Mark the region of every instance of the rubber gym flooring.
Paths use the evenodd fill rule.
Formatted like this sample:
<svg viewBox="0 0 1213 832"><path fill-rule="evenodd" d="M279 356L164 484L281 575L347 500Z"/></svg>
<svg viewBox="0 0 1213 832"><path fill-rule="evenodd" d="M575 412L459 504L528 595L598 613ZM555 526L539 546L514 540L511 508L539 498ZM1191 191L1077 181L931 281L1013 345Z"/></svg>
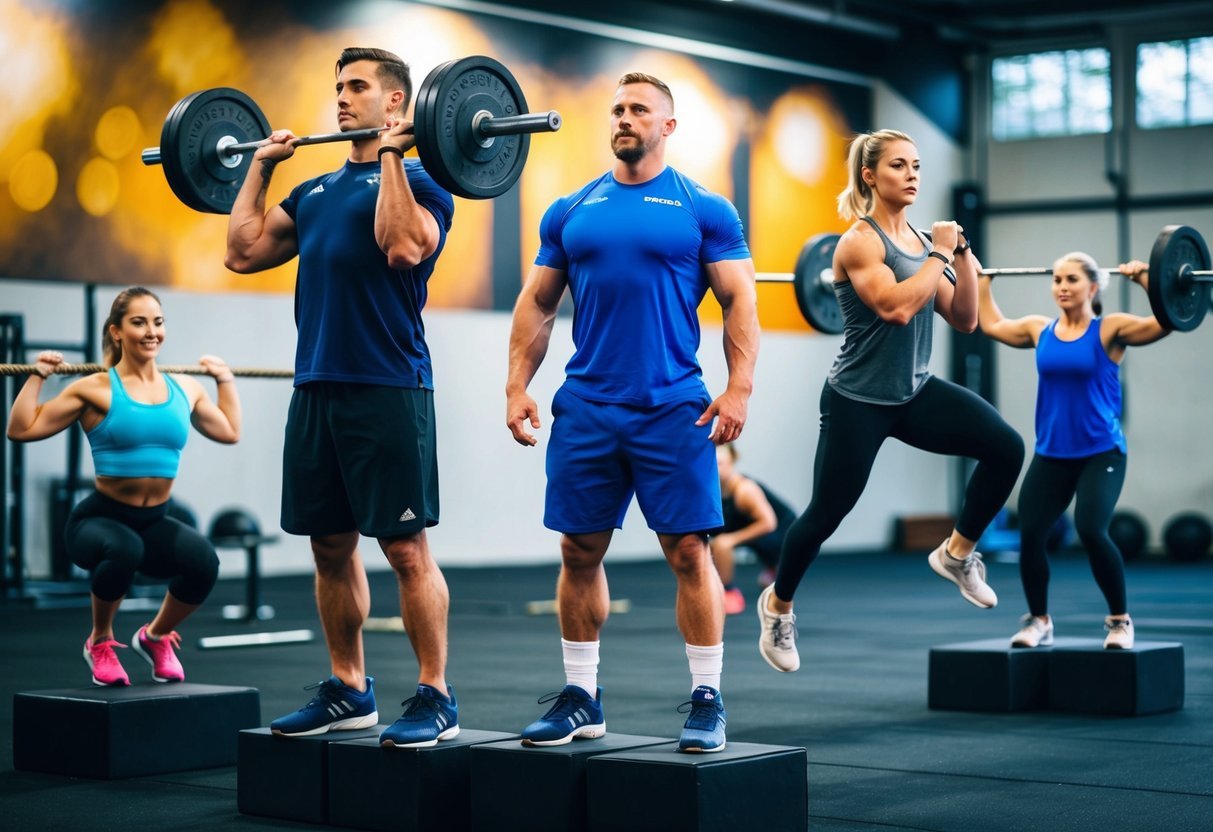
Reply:
<svg viewBox="0 0 1213 832"><path fill-rule="evenodd" d="M1186 702L1180 711L1140 717L1109 717L1040 711L997 714L927 709L927 652L932 645L1010 636L1024 607L1015 564L989 563L990 582L1001 595L999 608L978 611L930 571L921 554L825 555L810 571L797 599L802 667L796 674L778 674L757 654L756 566L738 567L750 607L727 621L724 681L730 740L806 747L808 755L810 828L818 832L865 830L1195 831L1213 829L1213 560L1194 565L1149 558L1128 565L1129 598L1140 640L1183 642L1186 668ZM88 630L86 609L39 609L26 600L0 601L0 696L0 828L15 830L119 830L306 829L314 826L238 814L235 767L98 782L12 770L12 695L20 691L89 685L88 670L79 653ZM457 690L463 727L514 732L543 711L536 698L563 685L556 619L525 614L526 601L552 598L556 567L446 569L451 592L449 680ZM612 615L603 634L600 680L611 731L675 738L684 718L675 711L690 689L682 641L673 622L674 581L663 561L613 564L607 556L612 596L631 600L630 612ZM220 606L241 601L243 581L221 581L208 604L184 627L183 663L192 682L258 687L263 723L306 702L302 687L328 675L323 643L202 651L195 646L200 636L317 627L309 575L266 579L262 599L277 609L276 619L251 626L222 620ZM1102 637L1102 603L1080 552L1055 557L1051 598L1058 636ZM401 633L366 633L368 671L375 676L382 723L396 718L396 703L413 694L417 666ZM379 571L372 574L373 616L398 615L393 576ZM135 684L151 684L147 666L129 651L120 651ZM124 643L150 613L121 612L118 636Z"/></svg>

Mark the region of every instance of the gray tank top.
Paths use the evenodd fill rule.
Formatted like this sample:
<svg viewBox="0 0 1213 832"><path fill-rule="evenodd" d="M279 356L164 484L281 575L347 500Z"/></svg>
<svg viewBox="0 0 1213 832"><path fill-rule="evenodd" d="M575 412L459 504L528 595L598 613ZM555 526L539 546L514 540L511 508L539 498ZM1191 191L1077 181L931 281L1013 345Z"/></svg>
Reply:
<svg viewBox="0 0 1213 832"><path fill-rule="evenodd" d="M887 323L861 301L850 282L835 282L834 287L844 321L843 343L828 376L828 382L839 393L852 399L879 404L899 404L912 398L931 375L927 368L932 348L934 297L925 304L904 327ZM898 282L904 281L919 271L927 258L930 246L923 237L924 248L920 253L910 254L897 247L870 217L863 217L883 240L886 252L884 262L893 272Z"/></svg>

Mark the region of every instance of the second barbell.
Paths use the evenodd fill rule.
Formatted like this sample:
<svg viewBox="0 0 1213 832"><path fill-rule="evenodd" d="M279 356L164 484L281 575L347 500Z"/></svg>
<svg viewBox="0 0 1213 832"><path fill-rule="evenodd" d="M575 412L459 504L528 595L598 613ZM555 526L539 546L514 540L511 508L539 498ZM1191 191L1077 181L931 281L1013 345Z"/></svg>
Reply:
<svg viewBox="0 0 1213 832"><path fill-rule="evenodd" d="M1210 306L1209 284L1213 282L1209 249L1200 234L1189 226L1174 225L1163 228L1151 249L1148 293L1152 312L1163 326L1178 331L1191 331L1201 323ZM802 248L793 273L757 273L757 282L780 282L792 284L799 309L807 322L815 329L826 334L843 333L843 319L834 289L833 255L840 237L838 233L821 233L810 238ZM982 273L992 276L1053 274L1049 267L984 268Z"/></svg>

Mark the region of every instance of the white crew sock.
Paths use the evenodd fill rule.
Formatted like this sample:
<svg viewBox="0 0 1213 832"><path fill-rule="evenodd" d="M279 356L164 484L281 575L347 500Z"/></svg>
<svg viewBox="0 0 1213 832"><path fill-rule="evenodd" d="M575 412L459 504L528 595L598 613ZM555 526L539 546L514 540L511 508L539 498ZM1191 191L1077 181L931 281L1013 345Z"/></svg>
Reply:
<svg viewBox="0 0 1213 832"><path fill-rule="evenodd" d="M599 661L599 641L585 642L569 641L561 638L563 660L566 676L566 685L577 685L587 692L590 697L595 697L597 692L597 676Z"/></svg>
<svg viewBox="0 0 1213 832"><path fill-rule="evenodd" d="M699 646L686 644L686 654L688 658L692 680L692 690L703 684L719 691L722 673L724 642L714 646Z"/></svg>

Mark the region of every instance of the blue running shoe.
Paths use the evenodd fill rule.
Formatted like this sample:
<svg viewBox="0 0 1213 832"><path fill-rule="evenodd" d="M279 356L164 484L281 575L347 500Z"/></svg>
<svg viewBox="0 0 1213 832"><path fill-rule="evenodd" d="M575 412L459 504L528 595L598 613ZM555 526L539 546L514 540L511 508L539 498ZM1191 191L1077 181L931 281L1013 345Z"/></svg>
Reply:
<svg viewBox="0 0 1213 832"><path fill-rule="evenodd" d="M308 686L304 690L319 689L307 705L296 711L273 721L270 727L273 734L284 736L306 736L320 734L333 730L355 730L376 726L378 719L373 689L373 677L366 677L367 691L361 692L348 686L334 675L327 680Z"/></svg>
<svg viewBox="0 0 1213 832"><path fill-rule="evenodd" d="M528 746L552 746L566 744L576 737L597 738L606 735L606 726L601 703L602 689L596 688L596 695L593 699L579 685L567 685L562 691L546 694L538 700L539 704L555 701L544 716L528 725L522 732L522 744Z"/></svg>
<svg viewBox="0 0 1213 832"><path fill-rule="evenodd" d="M723 750L726 744L725 732L726 714L721 693L710 686L700 685L693 691L691 700L680 705L678 709L680 713L689 713L679 740L679 750L685 752L715 752Z"/></svg>
<svg viewBox="0 0 1213 832"><path fill-rule="evenodd" d="M380 742L382 747L425 747L437 745L437 741L451 739L459 734L456 696L452 687L448 685L446 697L431 685L419 684L415 696L402 702L404 709L402 716L380 735Z"/></svg>

